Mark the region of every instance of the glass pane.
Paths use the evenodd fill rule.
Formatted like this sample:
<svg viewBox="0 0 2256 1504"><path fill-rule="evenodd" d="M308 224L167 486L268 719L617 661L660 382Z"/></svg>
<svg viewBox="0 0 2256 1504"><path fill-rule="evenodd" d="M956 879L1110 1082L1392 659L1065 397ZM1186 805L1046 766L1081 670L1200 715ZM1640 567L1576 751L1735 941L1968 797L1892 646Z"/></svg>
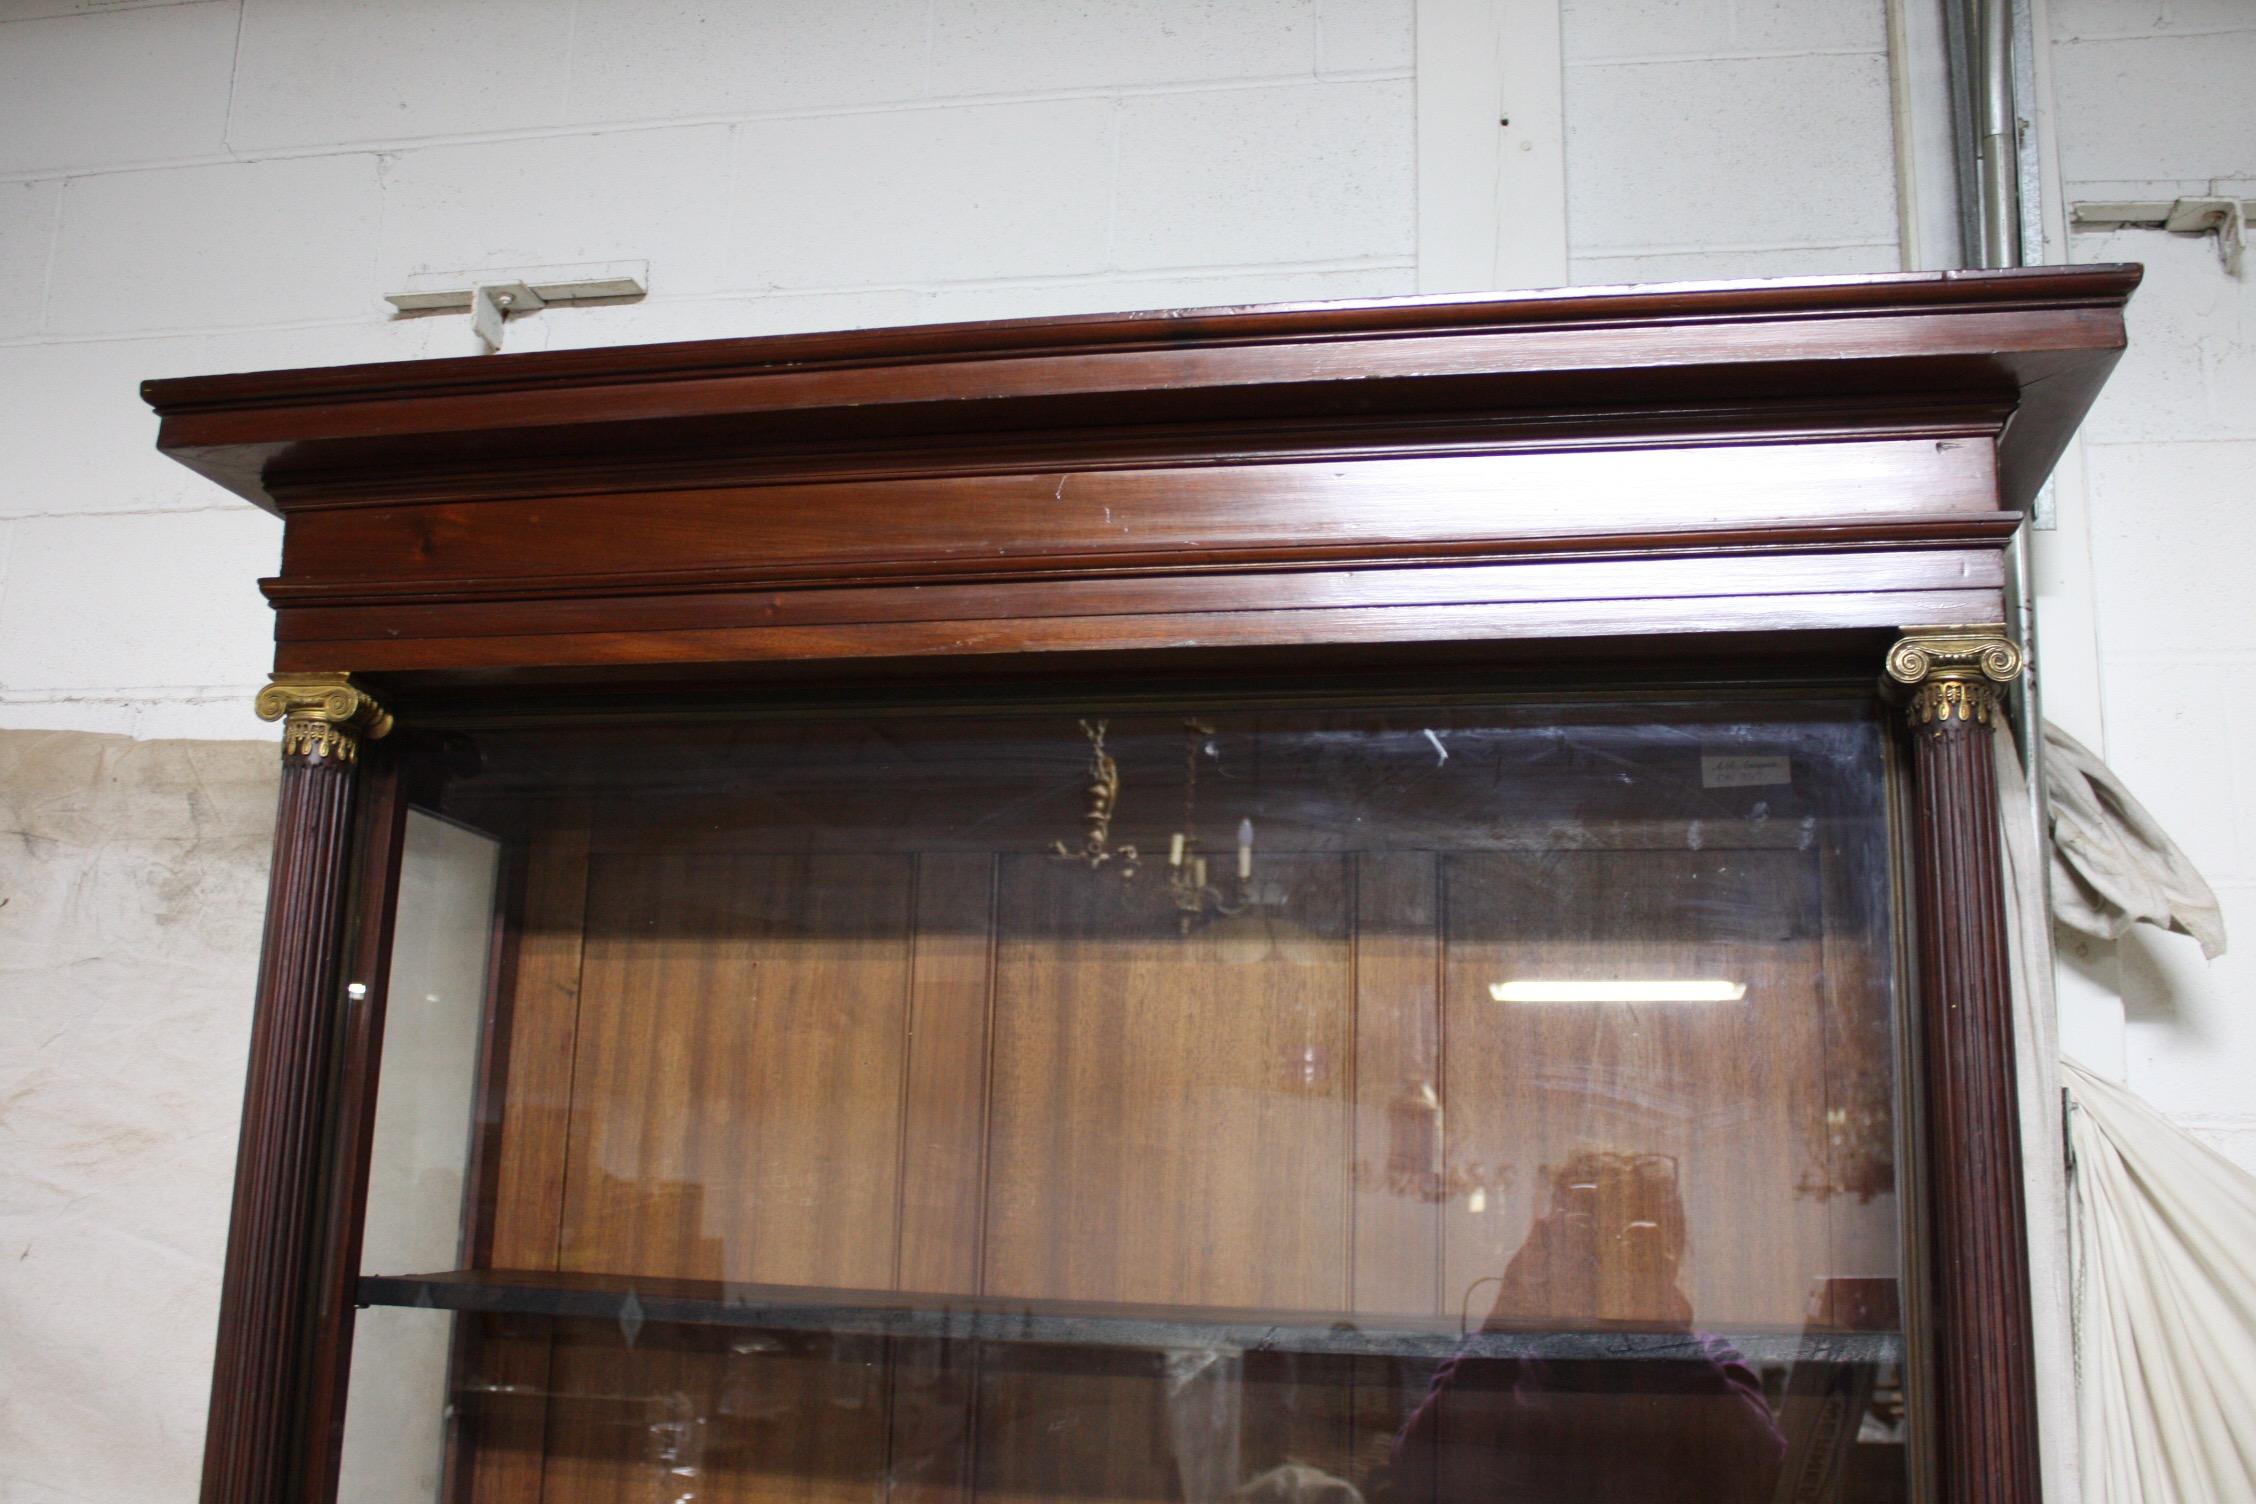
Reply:
<svg viewBox="0 0 2256 1504"><path fill-rule="evenodd" d="M418 810L408 814L388 987L378 1103L370 1154L370 1203L361 1264L366 1271L449 1268L460 1261L479 1043L484 1026L500 846L495 840ZM341 1498L360 1504L405 1504L434 1498L445 1452L445 1414L429 1400L445 1386L450 1334L444 1322L408 1319L389 1311L367 1313L356 1324L351 1393L343 1451Z"/></svg>
<svg viewBox="0 0 2256 1504"><path fill-rule="evenodd" d="M1666 702L853 718L485 734L444 812L503 841L507 922L479 1023L424 1031L426 1087L406 1106L387 1080L379 1117L446 1101L464 1136L409 1134L426 1163L374 1184L362 1299L450 1344L443 1365L356 1376L355 1419L373 1383L446 1423L445 1499L868 1499L1907 1499L1896 1150L1896 1014L1884 736L1868 705L1803 700L1717 711ZM378 1241L380 1225L426 1221L434 1188L451 1198L460 1243ZM396 977L385 1060L404 1016Z"/></svg>

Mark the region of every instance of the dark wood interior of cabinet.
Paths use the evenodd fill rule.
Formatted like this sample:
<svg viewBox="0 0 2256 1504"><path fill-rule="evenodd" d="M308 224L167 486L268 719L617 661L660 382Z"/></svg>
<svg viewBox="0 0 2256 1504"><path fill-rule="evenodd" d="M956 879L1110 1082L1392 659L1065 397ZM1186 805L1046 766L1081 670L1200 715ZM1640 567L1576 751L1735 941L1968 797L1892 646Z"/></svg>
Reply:
<svg viewBox="0 0 2256 1504"><path fill-rule="evenodd" d="M1778 1364L1899 1363L1893 1162L1850 1164L1829 1124L1892 1121L1895 1037L1877 826L1820 792L1775 820L1743 789L1687 814L1587 765L1502 788L1489 775L1405 780L1272 756L1205 815L1224 862L1231 797L1262 809L1258 874L1285 902L1182 930L1154 867L1130 883L1044 849L1079 834L1080 733L1060 714L1041 739L887 722L704 732L719 745L671 764L643 734L591 732L580 753L518 767L507 743L453 799L460 813L516 835L510 934L488 1025L489 1086L473 1157L472 1272L378 1270L362 1300L462 1311L454 1498L580 1504L649 1488L667 1395L697 1420L710 1498L869 1497L874 1459L891 1456L894 1497L1179 1499L1159 1371L1170 1348L1243 1344L1247 1456L1367 1476L1466 1329L1500 1353L1667 1363L1697 1329ZM1633 1248L1499 1288L1559 1181L1597 1152L1659 1165L1683 1203L1690 1252L1680 1272ZM1497 1005L1488 984L1529 972L1551 979L1732 976L1749 984L1746 1006L1630 1009ZM1170 736L1148 734L1123 756L1146 835L1178 806ZM1404 720L1388 745L1424 772L1428 746ZM1891 1298L1847 1303L1838 1291L1878 1284ZM1259 716L1223 723L1244 744Z"/></svg>

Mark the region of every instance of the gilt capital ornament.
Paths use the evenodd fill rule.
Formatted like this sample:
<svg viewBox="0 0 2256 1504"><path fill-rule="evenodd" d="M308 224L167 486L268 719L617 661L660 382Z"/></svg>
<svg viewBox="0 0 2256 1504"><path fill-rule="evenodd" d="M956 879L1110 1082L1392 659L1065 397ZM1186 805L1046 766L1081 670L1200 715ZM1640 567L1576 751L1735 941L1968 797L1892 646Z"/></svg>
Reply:
<svg viewBox="0 0 2256 1504"><path fill-rule="evenodd" d="M1891 647L1885 661L1886 686L1904 692L1908 722L1914 729L1969 724L1990 725L2002 719L2002 692L2022 674L2026 663L2021 649L2006 637L2002 623L1911 628Z"/></svg>
<svg viewBox="0 0 2256 1504"><path fill-rule="evenodd" d="M260 719L284 721L282 755L351 763L357 759L360 741L382 739L393 727L393 718L378 702L343 673L277 675L257 696L254 708Z"/></svg>

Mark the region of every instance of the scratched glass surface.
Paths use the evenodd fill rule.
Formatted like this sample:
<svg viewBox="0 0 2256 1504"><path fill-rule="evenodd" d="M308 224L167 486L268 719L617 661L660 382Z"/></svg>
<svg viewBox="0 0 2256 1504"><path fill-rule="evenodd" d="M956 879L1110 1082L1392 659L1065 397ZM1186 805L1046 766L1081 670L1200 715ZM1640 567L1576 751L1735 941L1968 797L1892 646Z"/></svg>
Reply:
<svg viewBox="0 0 2256 1504"><path fill-rule="evenodd" d="M1907 1349L1898 1158L1898 1006L1884 730L1861 699L1788 698L1731 705L1623 697L1601 702L1038 709L751 718L478 733L452 748L437 807L412 825L387 996L344 1471L354 1501L871 1499L1860 1501L1909 1498L1917 1377Z"/></svg>

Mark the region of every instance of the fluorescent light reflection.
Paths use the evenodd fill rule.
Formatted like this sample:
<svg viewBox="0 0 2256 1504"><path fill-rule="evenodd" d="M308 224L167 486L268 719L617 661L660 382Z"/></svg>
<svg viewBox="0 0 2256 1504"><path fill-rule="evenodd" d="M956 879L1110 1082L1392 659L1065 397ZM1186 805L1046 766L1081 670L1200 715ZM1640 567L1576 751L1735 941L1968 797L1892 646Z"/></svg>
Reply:
<svg viewBox="0 0 2256 1504"><path fill-rule="evenodd" d="M1490 984L1490 997L1500 1003L1699 1003L1744 1001L1747 991L1747 984L1721 980L1677 980L1541 981L1519 980Z"/></svg>

